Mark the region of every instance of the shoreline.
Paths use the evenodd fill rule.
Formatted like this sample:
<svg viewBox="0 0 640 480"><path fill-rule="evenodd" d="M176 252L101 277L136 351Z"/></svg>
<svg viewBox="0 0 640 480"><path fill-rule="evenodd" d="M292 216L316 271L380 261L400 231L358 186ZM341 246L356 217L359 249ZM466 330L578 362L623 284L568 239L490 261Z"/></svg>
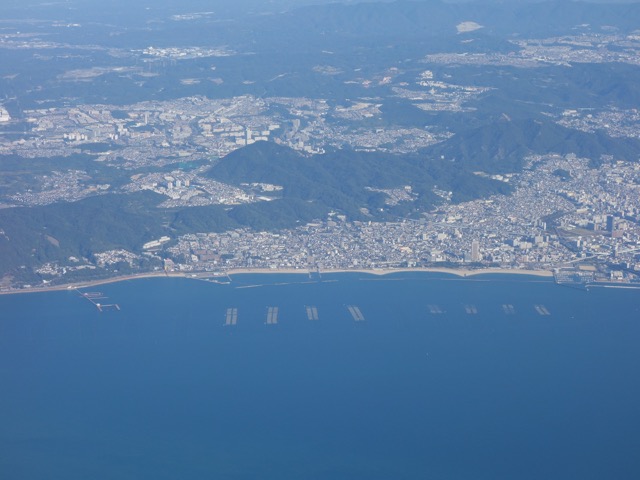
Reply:
<svg viewBox="0 0 640 480"><path fill-rule="evenodd" d="M92 280L85 282L74 282L51 286L42 286L4 291L0 291L0 295L24 294L71 290L140 279L153 278L182 278L200 280L213 277L230 278L235 275L253 275L266 274L270 275L285 274L300 274L308 275L317 271L304 269L284 268L282 269L236 269L223 272L151 272ZM320 274L330 274L355 273L382 276L397 273L436 273L449 274L462 278L466 278L481 275L524 275L549 278L553 277L553 272L546 270L509 269L491 268L481 269L421 268L414 268L350 269L334 269L320 270Z"/></svg>
<svg viewBox="0 0 640 480"><path fill-rule="evenodd" d="M391 268L369 269L332 269L320 270L320 274L347 273L351 273L368 274L382 276L397 273L438 273L449 274L461 277L469 277L486 274L498 275L499 274L507 275L511 274L544 277L548 278L553 277L553 272L548 270L503 269L499 268L473 269L457 269L451 268L410 267L406 268ZM297 269L237 269L226 272L227 276L246 274L302 274L315 273L315 270Z"/></svg>

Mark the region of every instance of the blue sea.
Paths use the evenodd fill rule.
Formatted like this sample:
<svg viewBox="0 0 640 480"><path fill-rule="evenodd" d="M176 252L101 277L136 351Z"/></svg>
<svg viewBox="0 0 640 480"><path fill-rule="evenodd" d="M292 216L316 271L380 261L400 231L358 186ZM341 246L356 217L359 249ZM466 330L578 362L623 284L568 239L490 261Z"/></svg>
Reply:
<svg viewBox="0 0 640 480"><path fill-rule="evenodd" d="M0 296L0 478L9 480L56 479L477 479L640 479L640 291L604 288L585 291L558 286L549 280L532 277L492 275L462 278L436 274L402 274L381 277L361 274L323 275L321 283L304 275L243 275L224 285L189 279L157 278L116 283L82 290L102 293L99 303L120 305L100 311L76 291ZM225 325L227 308L237 308L237 325ZM268 307L278 307L277 324L267 324ZM308 320L306 306L317 308L318 320ZM365 320L356 322L348 306L356 307Z"/></svg>

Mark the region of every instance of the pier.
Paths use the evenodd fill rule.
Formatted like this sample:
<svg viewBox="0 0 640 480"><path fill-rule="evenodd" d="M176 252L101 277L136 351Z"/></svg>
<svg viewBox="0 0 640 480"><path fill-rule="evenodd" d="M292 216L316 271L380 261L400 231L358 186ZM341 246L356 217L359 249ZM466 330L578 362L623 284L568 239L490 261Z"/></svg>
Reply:
<svg viewBox="0 0 640 480"><path fill-rule="evenodd" d="M102 292L82 292L77 288L73 289L82 297L88 300L92 304L96 307L99 312L110 309L116 310L120 311L120 306L117 304L106 304L96 301L98 300L107 299L108 297L104 296Z"/></svg>
<svg viewBox="0 0 640 480"><path fill-rule="evenodd" d="M104 299L108 298L104 296L102 292L87 292L81 294L86 298L92 300Z"/></svg>
<svg viewBox="0 0 640 480"><path fill-rule="evenodd" d="M319 320L318 312L317 307L313 306L305 306L306 312L308 319L308 320L313 321Z"/></svg>
<svg viewBox="0 0 640 480"><path fill-rule="evenodd" d="M309 270L309 279L312 280L321 281L322 279L321 272L319 267L315 267L317 268L314 270Z"/></svg>
<svg viewBox="0 0 640 480"><path fill-rule="evenodd" d="M225 326L232 326L236 325L238 316L238 309L236 308L228 308L226 311Z"/></svg>
<svg viewBox="0 0 640 480"><path fill-rule="evenodd" d="M351 305L348 305L347 308L351 315L354 321L358 322L365 321L365 319L362 313L359 308L359 307Z"/></svg>
<svg viewBox="0 0 640 480"><path fill-rule="evenodd" d="M267 314L267 319L266 321L267 325L273 325L277 324L278 320L278 314L279 308L277 307L268 307Z"/></svg>

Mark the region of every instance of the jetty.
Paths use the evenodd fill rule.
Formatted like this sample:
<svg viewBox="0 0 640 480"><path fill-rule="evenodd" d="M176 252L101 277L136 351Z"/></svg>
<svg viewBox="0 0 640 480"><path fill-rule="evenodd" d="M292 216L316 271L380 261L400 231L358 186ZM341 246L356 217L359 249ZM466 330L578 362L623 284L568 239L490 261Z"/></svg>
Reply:
<svg viewBox="0 0 640 480"><path fill-rule="evenodd" d="M347 308L351 315L354 321L359 322L365 321L365 318L362 313L359 307L352 305L348 305Z"/></svg>
<svg viewBox="0 0 640 480"><path fill-rule="evenodd" d="M266 321L267 325L274 325L278 323L278 318L279 308L277 307L268 307L267 312L267 319Z"/></svg>
<svg viewBox="0 0 640 480"><path fill-rule="evenodd" d="M309 278L310 280L321 281L322 279L321 272L319 267L316 267L316 269L310 269L309 272Z"/></svg>
<svg viewBox="0 0 640 480"><path fill-rule="evenodd" d="M104 296L102 292L82 292L77 288L73 288L79 295L87 300L96 307L99 312L102 312L109 309L120 310L120 306L117 304L107 304L97 301L100 300L106 299L109 297Z"/></svg>

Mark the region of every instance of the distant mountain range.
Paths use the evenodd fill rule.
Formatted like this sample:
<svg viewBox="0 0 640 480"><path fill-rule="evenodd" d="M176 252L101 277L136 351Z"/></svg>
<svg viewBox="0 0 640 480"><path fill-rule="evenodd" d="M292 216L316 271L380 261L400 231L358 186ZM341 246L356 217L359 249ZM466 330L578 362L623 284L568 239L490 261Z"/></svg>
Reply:
<svg viewBox="0 0 640 480"><path fill-rule="evenodd" d="M593 28L613 25L624 31L631 31L638 28L637 18L640 18L640 3L605 3L599 4L569 1L509 2L480 2L448 3L437 1L396 1L370 3L317 5L295 9L277 20L295 27L306 35L323 35L327 37L351 37L355 36L399 38L453 34L457 33L456 27L463 22L474 22L483 27L484 31L494 34L551 35L557 33L565 33L569 29L581 25L588 25Z"/></svg>
<svg viewBox="0 0 640 480"><path fill-rule="evenodd" d="M578 156L596 160L602 155L609 155L622 160L637 161L640 154L640 140L627 138L613 138L601 132L589 133L566 128L551 122L528 119L524 120L510 120L503 118L492 123L460 132L444 142L425 150L426 155L451 161L467 169L498 173L515 172L521 170L525 156L533 154L547 154L551 153L564 154L574 153Z"/></svg>

